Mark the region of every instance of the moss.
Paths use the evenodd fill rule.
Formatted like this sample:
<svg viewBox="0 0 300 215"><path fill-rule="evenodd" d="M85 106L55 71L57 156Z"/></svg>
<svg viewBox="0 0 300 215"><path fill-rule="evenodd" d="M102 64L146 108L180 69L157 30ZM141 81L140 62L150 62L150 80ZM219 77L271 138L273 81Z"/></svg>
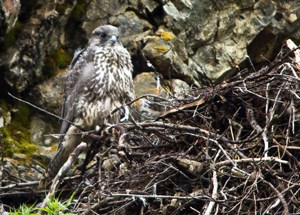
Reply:
<svg viewBox="0 0 300 215"><path fill-rule="evenodd" d="M63 49L61 48L57 48L51 53L47 56L47 61L46 59L45 65L43 69L44 74L48 76L49 77L51 77L57 74L61 69L65 69L70 63L72 59L72 56Z"/></svg>
<svg viewBox="0 0 300 215"><path fill-rule="evenodd" d="M65 12L67 7L63 4L59 4L56 6L56 10L60 15L64 15Z"/></svg>
<svg viewBox="0 0 300 215"><path fill-rule="evenodd" d="M1 114L3 114L3 117L6 118L7 116L8 110L9 110L7 102L3 101L5 100L0 100L0 108L2 112Z"/></svg>
<svg viewBox="0 0 300 215"><path fill-rule="evenodd" d="M15 104L14 109L18 110L12 114L12 120L4 127L0 128L0 131L3 135L2 143L0 147L2 152L5 157L13 157L14 154L23 154L27 157L31 157L34 152L38 151L38 147L31 143L30 126L30 112L29 107L25 104L19 102ZM8 105L4 101L0 101L0 106L3 112L4 119L8 113L9 109Z"/></svg>
<svg viewBox="0 0 300 215"><path fill-rule="evenodd" d="M28 105L21 102L17 102L15 105L16 110L17 110L13 115L13 119L17 122L22 126L26 127L29 126L30 118L30 110Z"/></svg>
<svg viewBox="0 0 300 215"><path fill-rule="evenodd" d="M15 44L15 43L17 39L18 35L20 35L21 31L21 30L23 26L18 20L15 24L15 25L5 37L5 43L4 45L6 49L9 47L10 47Z"/></svg>
<svg viewBox="0 0 300 215"><path fill-rule="evenodd" d="M82 1L78 1L78 2L74 8L70 16L71 19L75 21L79 21L81 20L83 15L84 15L86 11L85 10L86 1L84 0L80 0Z"/></svg>
<svg viewBox="0 0 300 215"><path fill-rule="evenodd" d="M72 56L67 53L66 51L61 48L57 48L54 52L53 54L53 58L54 62L58 68L63 69L61 68L66 68L69 64L72 59Z"/></svg>
<svg viewBox="0 0 300 215"><path fill-rule="evenodd" d="M3 135L4 152L4 156L8 157L12 157L15 153L20 153L26 155L27 157L31 157L34 152L38 151L38 147L30 142L30 135L29 130L26 130L26 127L23 127L19 125L20 124L14 122L3 128L0 128L0 131Z"/></svg>

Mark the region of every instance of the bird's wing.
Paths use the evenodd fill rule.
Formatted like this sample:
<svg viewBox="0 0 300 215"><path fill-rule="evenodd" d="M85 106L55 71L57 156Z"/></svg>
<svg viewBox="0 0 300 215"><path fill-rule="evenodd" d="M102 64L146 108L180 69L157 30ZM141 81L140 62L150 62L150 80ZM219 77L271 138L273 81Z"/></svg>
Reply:
<svg viewBox="0 0 300 215"><path fill-rule="evenodd" d="M75 54L71 64L68 70L68 73L65 84L65 90L64 103L62 109L62 117L64 120L61 125L60 134L65 134L70 126L70 122L73 122L76 114L75 111L76 104L78 99L82 93L84 85L84 81L85 81L83 77L84 73L90 73L93 71L86 71L94 68L90 65L93 65L94 59L94 51L90 49L84 49L79 52ZM59 140L62 142L64 138L64 135L61 135Z"/></svg>

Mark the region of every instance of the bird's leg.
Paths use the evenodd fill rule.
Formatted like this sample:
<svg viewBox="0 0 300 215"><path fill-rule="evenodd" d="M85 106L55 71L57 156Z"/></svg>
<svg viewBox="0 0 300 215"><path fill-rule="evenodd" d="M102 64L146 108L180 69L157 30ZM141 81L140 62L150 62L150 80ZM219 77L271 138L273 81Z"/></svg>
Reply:
<svg viewBox="0 0 300 215"><path fill-rule="evenodd" d="M85 175L84 174L87 168L86 167L99 151L100 146L102 146L102 143L97 140L98 141L93 141L92 146L88 147L88 152L87 150L86 156L82 165L79 166L78 169L79 170L81 171L81 175Z"/></svg>

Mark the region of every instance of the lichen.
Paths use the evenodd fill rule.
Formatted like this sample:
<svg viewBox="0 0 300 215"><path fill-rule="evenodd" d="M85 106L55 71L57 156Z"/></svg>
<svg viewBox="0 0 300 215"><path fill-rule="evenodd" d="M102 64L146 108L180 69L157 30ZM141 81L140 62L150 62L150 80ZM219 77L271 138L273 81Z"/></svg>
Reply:
<svg viewBox="0 0 300 215"><path fill-rule="evenodd" d="M160 34L163 39L169 41L175 38L175 35L174 34L170 32L162 31Z"/></svg>

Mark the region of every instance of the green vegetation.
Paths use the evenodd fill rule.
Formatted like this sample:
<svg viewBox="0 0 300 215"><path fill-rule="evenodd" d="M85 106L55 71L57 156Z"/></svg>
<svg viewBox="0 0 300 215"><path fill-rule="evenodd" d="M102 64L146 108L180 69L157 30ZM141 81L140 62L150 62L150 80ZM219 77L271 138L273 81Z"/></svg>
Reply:
<svg viewBox="0 0 300 215"><path fill-rule="evenodd" d="M71 55L61 47L58 47L50 53L49 54L46 59L45 65L43 69L44 74L50 77L58 73L60 69L65 69L70 63L72 59L72 55Z"/></svg>
<svg viewBox="0 0 300 215"><path fill-rule="evenodd" d="M84 15L86 11L85 9L86 1L87 0L79 0L75 7L74 8L70 15L70 18L75 21L79 21Z"/></svg>
<svg viewBox="0 0 300 215"><path fill-rule="evenodd" d="M14 212L10 212L9 215L39 215L33 211L36 211L36 209L32 206L29 207L25 205L23 205L21 206L16 210Z"/></svg>
<svg viewBox="0 0 300 215"><path fill-rule="evenodd" d="M17 102L14 106L17 111L13 113L13 120L21 124L22 126L27 127L29 126L30 120L30 110L28 105L22 102Z"/></svg>
<svg viewBox="0 0 300 215"><path fill-rule="evenodd" d="M14 45L16 40L17 40L17 36L20 35L21 31L21 30L23 26L18 20L15 24L15 25L6 36L4 42L5 40L5 47L6 49L11 46Z"/></svg>
<svg viewBox="0 0 300 215"><path fill-rule="evenodd" d="M74 195L73 193L70 198L67 201L63 202L59 202L61 201L57 198L54 198L49 201L45 207L41 208L35 207L34 205L30 206L23 205L21 206L17 209L8 213L11 215L37 215L38 213L38 211L42 211L49 215L58 215L56 214L65 215L73 215L73 213L66 213L62 212L64 211L71 205Z"/></svg>
<svg viewBox="0 0 300 215"><path fill-rule="evenodd" d="M30 109L25 103L17 102L14 107L15 112L11 111L12 117L11 121L4 126L5 127L0 128L0 131L3 135L3 142L4 146L3 155L6 157L13 157L13 155L18 153L23 154L27 157L31 157L33 153L37 151L38 147L31 143L31 138L29 126L30 124ZM3 115L5 119L9 118L8 113L9 115L9 109L6 103L0 101L0 106L3 112Z"/></svg>
<svg viewBox="0 0 300 215"><path fill-rule="evenodd" d="M72 56L68 54L65 50L61 48L57 48L54 52L52 56L54 62L58 68L63 69L61 68L66 68L69 64L72 59Z"/></svg>

